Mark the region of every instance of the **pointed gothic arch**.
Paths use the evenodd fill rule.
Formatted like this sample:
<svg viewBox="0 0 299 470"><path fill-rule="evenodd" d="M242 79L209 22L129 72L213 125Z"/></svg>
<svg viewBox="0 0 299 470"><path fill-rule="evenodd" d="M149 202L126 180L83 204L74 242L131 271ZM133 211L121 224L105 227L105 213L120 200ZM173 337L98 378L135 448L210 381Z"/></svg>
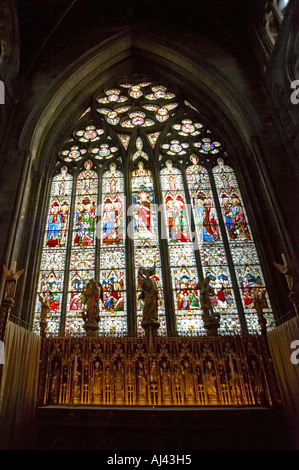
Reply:
<svg viewBox="0 0 299 470"><path fill-rule="evenodd" d="M150 54L151 42L143 38L139 38L127 31L114 37L110 41L97 47L81 58L53 83L37 108L33 110L27 121L20 139L20 147L31 156L27 161L24 173L26 187L35 189L29 197L21 195L18 203L21 210L34 210L28 217L29 223L34 220L33 214L39 214L33 226L24 228L21 221L16 221L16 233L29 233L27 248L27 255L23 257L25 265L32 272L37 272L40 260L36 253L36 240L42 231L42 222L46 216L51 174L58 149L64 141L67 135L71 135L85 110L90 107L92 99L98 90L105 90L109 84L115 82L115 74L135 77L136 64L132 65L132 58L144 68L144 61L153 65L152 71L156 73L153 79L162 83L173 81L174 89L182 91L181 96L192 102L193 110L189 102L184 103L193 115L199 107L202 117L215 120L216 142L224 140L246 198L246 193L250 193L252 185L249 169L243 160L250 158L252 136L259 131L258 120L251 105L236 92L233 87L208 64L196 65L163 45L155 44ZM32 279L27 278L20 299L20 305L25 302L26 308L33 303ZM20 251L20 244L11 245L10 254L11 259L15 258ZM135 300L128 307L129 315L133 315L132 311ZM192 93L186 93L189 83L193 84ZM269 189L267 181L265 187L266 199ZM170 322L171 329L175 330L173 318ZM174 302L167 293L169 305ZM167 75L167 80L161 79L161 74ZM157 168L154 181L158 181ZM124 159L125 150L122 146L122 155ZM273 211L272 215L277 216L277 212ZM31 314L27 312L27 320ZM255 160L256 166L261 165ZM152 150L155 155L158 150ZM134 324L133 317L130 324ZM180 98L182 105L184 100Z"/></svg>
<svg viewBox="0 0 299 470"><path fill-rule="evenodd" d="M34 322L37 330L40 318L41 296L47 294L50 300L49 334L83 334L82 317L84 287L90 278L102 283L104 294L100 310L100 334L123 336L135 334L142 335L142 308L139 301L139 268L155 268L153 275L159 291L158 317L160 322L159 335L183 335L187 336L205 334L197 287L198 281L208 276L213 287L212 304L220 319L221 334L258 333L260 327L251 294L258 289L265 290L265 283L257 253L251 237L239 187L234 171L226 163L229 157L224 147L215 137L194 107L162 82L138 79L130 80L119 81L98 91L90 107L84 112L58 153L57 162L61 174L53 178L47 219L39 269L35 281L36 290ZM68 164L74 177L72 188L67 191L67 170L63 163ZM269 298L264 305L269 324L274 320ZM165 217L158 220L157 201ZM100 232L95 231L99 224Z"/></svg>

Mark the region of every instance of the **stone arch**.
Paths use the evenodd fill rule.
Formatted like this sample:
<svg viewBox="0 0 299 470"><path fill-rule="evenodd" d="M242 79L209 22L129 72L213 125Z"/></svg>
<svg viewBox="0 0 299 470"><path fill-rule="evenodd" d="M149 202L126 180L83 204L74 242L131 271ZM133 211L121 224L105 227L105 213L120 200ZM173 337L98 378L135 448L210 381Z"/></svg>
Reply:
<svg viewBox="0 0 299 470"><path fill-rule="evenodd" d="M254 107L242 89L229 80L205 57L198 61L179 52L173 47L137 34L130 29L115 35L94 47L76 60L53 81L41 99L31 112L22 130L19 141L20 152L27 155L22 176L22 183L16 205L16 214L24 216L15 221L7 254L8 264L15 259L19 260L18 264L24 266L27 273L23 281L17 305L30 305L31 278L29 273L35 272L38 260L36 243L39 238L43 220L49 187L49 175L54 166L58 146L72 128L74 123L88 106L88 102L95 91L117 76L127 76L139 72L147 74L150 67L150 73L160 79L165 78L181 88L197 107L203 110L204 117L214 124L214 131L219 138L227 143L229 153L233 155L242 179L247 182L246 191L250 194L252 182L248 165L242 165L247 159L252 160L253 147L252 142L261 131L261 125ZM256 175L260 172L268 203L272 200L267 193L266 179L255 155ZM242 168L240 172L240 161Z"/></svg>

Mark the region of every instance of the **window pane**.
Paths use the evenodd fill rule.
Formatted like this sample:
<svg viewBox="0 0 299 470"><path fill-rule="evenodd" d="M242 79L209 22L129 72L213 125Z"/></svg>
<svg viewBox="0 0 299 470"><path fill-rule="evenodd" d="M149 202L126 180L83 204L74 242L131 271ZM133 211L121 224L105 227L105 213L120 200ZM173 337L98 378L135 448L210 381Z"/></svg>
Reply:
<svg viewBox="0 0 299 470"><path fill-rule="evenodd" d="M165 168L161 170L161 184L163 197L163 201L165 209L166 231L165 235L168 241L171 276L177 331L179 335L191 335L195 333L204 332L198 301L194 288L198 281L198 277L193 245L190 234L190 223L186 203L182 175L180 171L168 160Z"/></svg>
<svg viewBox="0 0 299 470"><path fill-rule="evenodd" d="M234 172L231 167L225 165L222 159L218 159L218 164L213 168L213 173L217 189L219 201L222 209L222 213L234 265L240 293L242 300L248 329L249 333L257 333L259 330L258 321L253 302L253 288L264 289L266 288L260 264L250 229L236 177ZM266 295L264 303L264 310L265 316L269 321L273 321L273 317L269 300Z"/></svg>
<svg viewBox="0 0 299 470"><path fill-rule="evenodd" d="M67 167L63 167L60 173L54 177L52 181L49 206L45 231L38 284L33 329L39 332L40 313L42 302L48 298L49 304L49 315L47 319L47 329L49 334L58 334L60 325L62 299L68 235L69 217L73 178L67 171Z"/></svg>
<svg viewBox="0 0 299 470"><path fill-rule="evenodd" d="M152 277L155 281L159 289L158 318L161 323L157 333L161 335L166 335L166 326L165 311L163 299L163 290L161 264L158 235L157 208L154 190L153 178L151 172L146 168L142 162L139 162L138 169L132 172L132 196L133 208L132 208L134 223L133 234L134 232L134 250L135 270L137 297L137 329L139 336L144 334L141 324L143 312L143 303L139 298L140 292L140 288L138 284L138 271L139 267L148 268L156 267L155 273Z"/></svg>
<svg viewBox="0 0 299 470"><path fill-rule="evenodd" d="M115 164L111 164L109 170L104 173L102 185L102 202L100 230L100 240L101 244L99 253L100 259L100 282L103 286L104 294L103 302L100 306L100 318L99 329L100 333L113 336L121 336L127 334L127 314L126 281L125 250L125 233L124 229L125 219L125 210L124 179L123 174L117 169Z"/></svg>
<svg viewBox="0 0 299 470"><path fill-rule="evenodd" d="M231 334L235 332L240 332L239 318L235 301L233 288L226 255L223 242L221 236L215 204L208 173L206 169L198 164L198 159L195 155L191 156L192 165L187 168L186 173L192 208L194 217L197 240L200 255L204 278L209 276L211 280L210 285L212 286L215 293L211 298L214 311L220 313L220 325L219 332L222 334ZM197 292L192 295L199 296Z"/></svg>
<svg viewBox="0 0 299 470"><path fill-rule="evenodd" d="M89 280L95 277L95 227L96 223L95 219L96 215L98 184L98 177L96 172L92 170L92 163L88 160L85 164L85 170L78 175L76 186L76 192L72 239L72 247L70 264L65 330L66 334L76 334L85 333L83 326L82 311L84 307L82 304L82 293Z"/></svg>

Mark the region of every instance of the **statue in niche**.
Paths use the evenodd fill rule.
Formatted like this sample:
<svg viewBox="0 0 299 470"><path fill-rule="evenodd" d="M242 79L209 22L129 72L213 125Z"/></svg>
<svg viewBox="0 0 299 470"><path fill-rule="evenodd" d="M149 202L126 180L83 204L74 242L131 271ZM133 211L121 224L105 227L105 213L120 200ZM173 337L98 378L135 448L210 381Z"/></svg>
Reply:
<svg viewBox="0 0 299 470"><path fill-rule="evenodd" d="M228 379L229 383L232 402L234 404L239 404L243 403L241 389L241 383L240 376L238 372L238 370L237 363L235 366L235 360L229 354L228 373Z"/></svg>
<svg viewBox="0 0 299 470"><path fill-rule="evenodd" d="M81 373L78 367L75 371L74 381L73 386L73 399L74 403L78 403L80 402L81 388Z"/></svg>
<svg viewBox="0 0 299 470"><path fill-rule="evenodd" d="M89 367L86 365L84 365L83 376L83 381L82 398L82 402L85 404L89 402L89 390L90 392L89 385Z"/></svg>
<svg viewBox="0 0 299 470"><path fill-rule="evenodd" d="M168 365L167 365L166 361L163 361L163 362L160 369L161 369L161 379L163 398L164 402L170 402L171 398L171 377Z"/></svg>
<svg viewBox="0 0 299 470"><path fill-rule="evenodd" d="M90 335L96 332L98 328L98 324L100 320L99 309L99 300L103 301L103 291L102 287L100 283L96 283L94 279L90 279L83 292L82 299L83 303L86 307L86 310L82 312L82 317L85 323L84 326L87 334Z"/></svg>
<svg viewBox="0 0 299 470"><path fill-rule="evenodd" d="M147 383L146 374L143 363L142 361L139 361L138 368L138 395L139 401L145 402L146 400L146 391Z"/></svg>
<svg viewBox="0 0 299 470"><path fill-rule="evenodd" d="M205 387L208 398L209 403L212 404L217 404L218 402L217 385L217 379L216 374L212 363L209 359L206 364L205 379Z"/></svg>
<svg viewBox="0 0 299 470"><path fill-rule="evenodd" d="M67 390L68 374L68 370L66 365L63 365L62 370L61 390L61 403L66 403L67 401Z"/></svg>
<svg viewBox="0 0 299 470"><path fill-rule="evenodd" d="M173 383L173 387L175 396L175 400L176 404L181 405L182 403L182 385L180 372L179 367L177 364L174 366Z"/></svg>
<svg viewBox="0 0 299 470"><path fill-rule="evenodd" d="M254 357L250 358L250 366L249 368L251 377L253 384L253 390L255 399L257 404L261 405L265 404L265 395L263 383L263 377L258 358Z"/></svg>
<svg viewBox="0 0 299 470"><path fill-rule="evenodd" d="M121 362L118 362L116 367L115 374L115 392L116 402L122 402L124 397L124 373L123 368Z"/></svg>
<svg viewBox="0 0 299 470"><path fill-rule="evenodd" d="M135 377L132 371L132 366L130 365L128 365L127 373L126 374L127 394L127 403L129 404L133 404L134 400L134 389Z"/></svg>
<svg viewBox="0 0 299 470"><path fill-rule="evenodd" d="M211 279L208 275L204 280L200 280L195 287L195 290L199 290L200 294L200 304L202 312L202 316L205 327L207 330L208 334L213 336L217 334L217 330L220 324L220 315L216 312L214 312L213 307L211 300L211 296L214 296L215 294L213 287L210 284Z"/></svg>
<svg viewBox="0 0 299 470"><path fill-rule="evenodd" d="M157 367L156 360L152 358L150 368L150 389L151 403L153 404L157 404L158 402L158 381L159 377L158 375L159 373Z"/></svg>
<svg viewBox="0 0 299 470"><path fill-rule="evenodd" d="M107 403L111 403L111 397L112 399L111 392L112 378L111 373L110 366L107 366L106 370L105 371L105 402Z"/></svg>
<svg viewBox="0 0 299 470"><path fill-rule="evenodd" d="M59 395L60 372L59 362L58 364L57 360L54 364L53 370L51 376L50 398L51 402L55 404L58 403Z"/></svg>
<svg viewBox="0 0 299 470"><path fill-rule="evenodd" d="M94 403L99 403L102 391L102 372L100 364L98 361L95 362L92 380L92 399Z"/></svg>
<svg viewBox="0 0 299 470"><path fill-rule="evenodd" d="M150 323L158 323L158 306L159 294L157 285L155 281L151 277L155 272L155 268L146 269L140 267L138 272L139 284L142 291L139 297L144 303L143 312L143 323L147 324Z"/></svg>
<svg viewBox="0 0 299 470"><path fill-rule="evenodd" d="M187 401L194 398L194 380L191 363L189 366L188 360L184 362L184 368L183 366L182 372L184 379L184 384Z"/></svg>

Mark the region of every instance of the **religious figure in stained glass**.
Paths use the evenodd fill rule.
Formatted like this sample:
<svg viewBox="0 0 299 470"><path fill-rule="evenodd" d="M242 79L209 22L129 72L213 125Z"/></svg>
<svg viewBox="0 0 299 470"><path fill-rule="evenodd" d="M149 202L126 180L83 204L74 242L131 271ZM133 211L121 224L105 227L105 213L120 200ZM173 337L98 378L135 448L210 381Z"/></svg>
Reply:
<svg viewBox="0 0 299 470"><path fill-rule="evenodd" d="M102 227L102 242L107 245L120 243L123 239L123 228L124 208L123 193L122 195L123 187L123 178L121 173L116 170L116 166L112 163L109 170L105 173L103 181L103 204Z"/></svg>
<svg viewBox="0 0 299 470"><path fill-rule="evenodd" d="M95 217L95 201L93 201L87 196L83 197L85 198L78 200L76 211L75 232L74 244L78 246L86 246L90 245L94 243Z"/></svg>
<svg viewBox="0 0 299 470"><path fill-rule="evenodd" d="M46 245L50 247L52 247L60 245L61 238L62 232L62 223L63 225L62 215L60 209L58 201L54 201L51 207L50 212L48 219L48 227L47 240Z"/></svg>
<svg viewBox="0 0 299 470"><path fill-rule="evenodd" d="M153 206L155 203L151 174L149 170L145 169L143 163L139 161L138 170L134 171L132 175L133 188L133 198L135 229L136 237L142 239L149 239L154 237L153 230L157 228L152 226L153 224L152 216L153 212Z"/></svg>
<svg viewBox="0 0 299 470"><path fill-rule="evenodd" d="M225 213L225 217L227 229L231 240L234 240L239 237L243 235L246 239L250 239L250 235L248 231L247 223L245 217L244 212L240 203L240 199L237 197L228 198L224 197L223 200L223 205Z"/></svg>
<svg viewBox="0 0 299 470"><path fill-rule="evenodd" d="M225 166L222 160L218 158L218 166L214 171L220 202L223 208L226 226L230 240L234 240L245 239L250 240L250 235L246 218L241 201L237 182L234 174L228 166Z"/></svg>
<svg viewBox="0 0 299 470"><path fill-rule="evenodd" d="M104 201L103 224L103 243L108 244L112 244L117 243L122 240L122 236L123 236L121 228L121 222L123 215L122 208L123 204L120 196L118 194L114 197L107 195Z"/></svg>

